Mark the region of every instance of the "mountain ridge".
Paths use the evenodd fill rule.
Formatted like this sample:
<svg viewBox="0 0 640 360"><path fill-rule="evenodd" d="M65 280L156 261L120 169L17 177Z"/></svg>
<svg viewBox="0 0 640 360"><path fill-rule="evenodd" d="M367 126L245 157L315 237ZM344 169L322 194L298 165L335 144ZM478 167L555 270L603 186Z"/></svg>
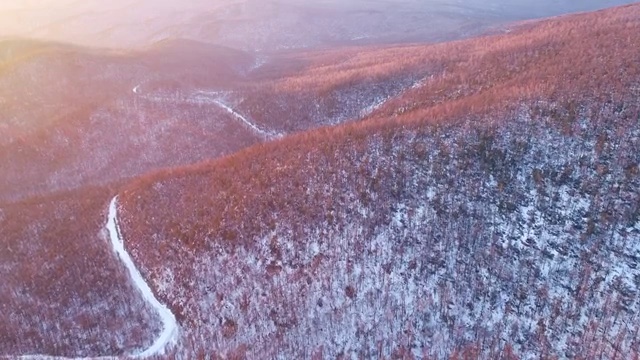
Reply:
<svg viewBox="0 0 640 360"><path fill-rule="evenodd" d="M530 67L550 65L545 82L532 90L519 88L530 73L502 75L503 63L489 51L472 61L460 60L464 70L483 76L461 97L449 80L464 82L468 77L453 70L443 83L427 83L384 106L368 120L315 130L250 148L219 160L144 177L121 190L125 235L150 241L131 245L132 255L164 290L162 296L176 309L187 334L176 355L212 353L189 339L201 337L213 338L216 355L256 358L261 355L294 357L331 356L454 358L532 358L536 356L587 358L639 353L634 331L626 327L638 307L635 257L639 255L640 211L637 204L640 122L635 86L640 82L635 47L640 6L631 6L543 22L518 34L474 40L480 42L524 40L520 51L540 51ZM431 109L404 110L401 114L383 112L399 108L396 102L416 102L439 85L449 90ZM583 43L557 40L557 30L578 24L599 36L584 36ZM582 48L603 56L575 68L563 58ZM599 61L629 73L591 79L600 74ZM526 46L529 33L551 41L535 47ZM189 268L165 259L188 259ZM515 52L514 60L531 61L524 54ZM455 50L474 41L451 44ZM551 76L568 70L571 77Z"/></svg>
<svg viewBox="0 0 640 360"><path fill-rule="evenodd" d="M640 310L640 82L639 52L640 4L526 24L508 33L446 44L274 54L253 73L228 87L205 80L196 86L175 73L173 78L127 78L114 93L119 100L100 112L114 143L173 145L155 150L162 155L181 153L183 157L142 169L137 162L152 153L114 147L98 158L111 174L135 168L129 175L102 179L108 186L87 183L0 205L1 262L0 271L21 291L0 291L3 302L31 316L3 318L0 345L14 353L88 356L133 354L153 343L162 326L154 311L141 297L112 252L104 222L112 196L118 195L118 222L126 251L157 299L174 313L181 332L166 358L416 358L433 359L636 358L640 352L635 316ZM288 135L269 142L249 140L225 152L201 151L198 140L175 146L173 134L200 139L183 117L167 136L145 140L141 117L115 123L104 111L116 113L128 106L151 118L165 114L190 114L194 118L225 119L237 129L268 129ZM70 331L51 319L67 308ZM59 292L60 284L76 284L71 292ZM164 121L149 121L162 134ZM209 160L192 164L196 153Z"/></svg>

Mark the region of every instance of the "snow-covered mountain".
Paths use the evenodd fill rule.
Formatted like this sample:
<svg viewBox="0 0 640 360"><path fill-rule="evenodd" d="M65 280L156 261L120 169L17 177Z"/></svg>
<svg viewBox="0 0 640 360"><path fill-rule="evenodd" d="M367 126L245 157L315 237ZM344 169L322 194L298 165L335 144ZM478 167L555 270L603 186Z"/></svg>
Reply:
<svg viewBox="0 0 640 360"><path fill-rule="evenodd" d="M153 355L159 358L277 358L536 359L540 358L635 359L640 353L637 319L640 308L640 40L640 4L522 24L509 32L448 43L361 47L260 55L188 41L168 41L140 52L89 50L57 44L9 43L0 64L0 91L8 117L0 123L7 135L0 140L0 305L0 356L43 355L81 357ZM59 91L41 91L36 85L54 80L62 84Z"/></svg>
<svg viewBox="0 0 640 360"><path fill-rule="evenodd" d="M145 177L121 191L123 234L133 240L129 249L183 324L184 334L174 352L180 358L213 353L223 357L270 358L583 358L633 358L640 351L635 320L639 311L637 262L640 257L640 120L638 51L638 5L604 12L542 22L510 34L421 49L404 49L407 57L421 56L426 63L441 59L442 71L375 111L368 120L287 137L214 162Z"/></svg>
<svg viewBox="0 0 640 360"><path fill-rule="evenodd" d="M0 203L93 185L102 185L141 175L160 168L181 166L230 154L243 148L287 134L358 119L367 115L385 100L400 93L423 77L427 70L415 62L399 64L393 53L379 49L359 55L357 50L290 53L259 57L237 50L190 41L164 41L142 51L119 52L90 50L58 44L21 41L0 42L0 53L6 54L0 65L0 102L3 108L0 124L4 136L0 140L0 162L6 170L0 173ZM366 70L376 56L378 72L372 73Z"/></svg>

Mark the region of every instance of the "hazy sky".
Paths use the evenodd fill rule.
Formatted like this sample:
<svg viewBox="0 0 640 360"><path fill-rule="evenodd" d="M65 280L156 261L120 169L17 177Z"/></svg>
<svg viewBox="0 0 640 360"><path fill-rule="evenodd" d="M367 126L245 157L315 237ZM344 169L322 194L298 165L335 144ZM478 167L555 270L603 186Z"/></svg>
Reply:
<svg viewBox="0 0 640 360"><path fill-rule="evenodd" d="M22 37L53 40L102 47L135 47L149 45L165 38L186 38L246 49L291 48L310 47L330 43L354 41L428 41L465 36L479 29L506 22L588 10L635 2L625 0L365 0L87 0L0 0L0 37Z"/></svg>

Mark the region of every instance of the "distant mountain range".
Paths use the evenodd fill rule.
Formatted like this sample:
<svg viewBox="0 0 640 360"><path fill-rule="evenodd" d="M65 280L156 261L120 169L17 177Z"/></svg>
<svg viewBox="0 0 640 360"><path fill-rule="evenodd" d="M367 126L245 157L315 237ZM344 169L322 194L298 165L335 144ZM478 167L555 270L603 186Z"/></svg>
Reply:
<svg viewBox="0 0 640 360"><path fill-rule="evenodd" d="M633 2L629 0L540 0L536 1L478 0L351 0L347 1L325 0L187 0L177 2L169 0L84 0L47 0L43 1L13 1L0 3L0 37L23 37L72 43L91 47L132 48L150 45L161 40L183 38L245 50L266 52L286 49L319 48L349 45L380 44L452 40L499 28L510 22L599 9Z"/></svg>
<svg viewBox="0 0 640 360"><path fill-rule="evenodd" d="M0 356L35 355L81 357L150 355L159 358L226 358L535 359L539 358L636 359L640 353L637 319L640 301L640 4L509 25L509 31L438 44L383 44L261 53L191 40L167 40L139 50L99 50L48 42L14 40L0 43L0 130L0 306Z"/></svg>

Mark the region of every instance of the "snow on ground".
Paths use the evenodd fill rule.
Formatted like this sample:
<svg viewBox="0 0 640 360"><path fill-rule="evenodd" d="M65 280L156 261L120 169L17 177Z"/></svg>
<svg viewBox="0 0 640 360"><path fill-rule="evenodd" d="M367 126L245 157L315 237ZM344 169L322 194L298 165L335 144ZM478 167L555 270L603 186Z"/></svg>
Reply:
<svg viewBox="0 0 640 360"><path fill-rule="evenodd" d="M109 234L110 241L116 254L126 267L134 284L140 291L143 297L152 307L156 309L163 323L163 329L159 337L155 340L151 346L137 353L129 355L138 358L144 358L161 355L164 355L168 345L175 343L178 333L178 328L177 321L173 313L163 304L156 298L148 284L146 283L124 246L124 242L120 234L117 218L117 196L110 203L106 228ZM119 358L114 356L84 357L76 357L54 356L41 354L11 355L12 358L23 360L56 360L79 359L101 359L105 360Z"/></svg>
<svg viewBox="0 0 640 360"><path fill-rule="evenodd" d="M264 66L268 62L268 58L266 56L262 55L258 55L255 59L254 63L249 67L249 69L244 72L245 75L249 74L259 69Z"/></svg>
<svg viewBox="0 0 640 360"><path fill-rule="evenodd" d="M149 286L140 273L124 246L124 241L121 236L118 225L117 218L117 197L113 197L109 207L108 221L106 226L109 233L109 237L115 252L127 268L134 283L141 293L145 300L151 304L158 312L163 322L163 331L150 347L133 356L141 358L165 354L166 347L176 339L178 334L178 326L175 316L166 305L160 303Z"/></svg>
<svg viewBox="0 0 640 360"><path fill-rule="evenodd" d="M391 99L397 97L395 96L388 96L382 98L369 106L361 110L359 115L361 119L371 114Z"/></svg>
<svg viewBox="0 0 640 360"><path fill-rule="evenodd" d="M255 132L260 135L264 137L269 138L278 137L278 135L272 133L264 130L260 128L255 124L245 117L223 102L220 98L213 100L214 103L245 124Z"/></svg>
<svg viewBox="0 0 640 360"><path fill-rule="evenodd" d="M225 102L223 98L229 92L221 91L212 91L200 90L185 96L173 94L148 94L140 95L139 85L133 88L134 93L149 101L156 102L176 102L201 105L206 104L211 104L220 108L240 121L258 135L268 139L281 138L283 134L263 129L246 117L234 109Z"/></svg>
<svg viewBox="0 0 640 360"><path fill-rule="evenodd" d="M370 115L382 107L391 100L398 98L408 92L408 91L418 89L422 87L426 84L430 77L430 75L427 75L419 80L415 81L409 86L394 94L391 94L387 96L377 98L375 102L368 106L364 108L360 111L359 115L361 119Z"/></svg>

